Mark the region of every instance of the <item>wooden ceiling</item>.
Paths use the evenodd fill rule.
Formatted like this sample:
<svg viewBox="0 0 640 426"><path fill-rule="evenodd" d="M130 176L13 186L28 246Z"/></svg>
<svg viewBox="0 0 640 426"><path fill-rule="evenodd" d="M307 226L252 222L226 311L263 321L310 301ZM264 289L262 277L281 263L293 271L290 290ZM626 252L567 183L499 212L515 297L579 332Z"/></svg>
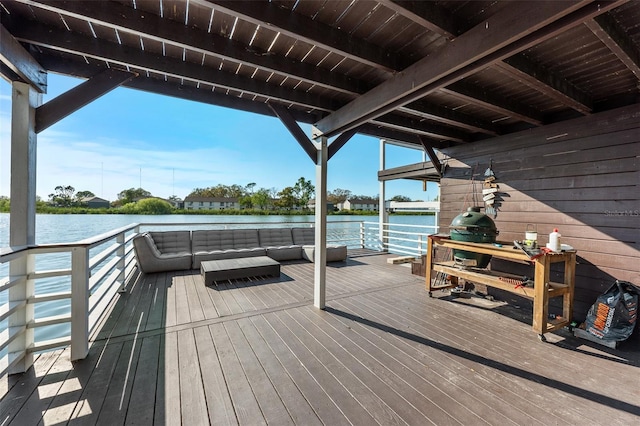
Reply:
<svg viewBox="0 0 640 426"><path fill-rule="evenodd" d="M263 1L155 0L81 1L0 0L3 51L9 43L17 41L45 71L86 78L125 71L124 86L157 93L281 118L286 123L296 121L315 125L315 136L342 136L333 153L355 132L436 149L472 142L639 102L640 52L640 1L418 1L384 0L375 1L281 0ZM2 60L1 72L9 80L26 79L14 62ZM40 89L46 92L46 78L40 77Z"/></svg>

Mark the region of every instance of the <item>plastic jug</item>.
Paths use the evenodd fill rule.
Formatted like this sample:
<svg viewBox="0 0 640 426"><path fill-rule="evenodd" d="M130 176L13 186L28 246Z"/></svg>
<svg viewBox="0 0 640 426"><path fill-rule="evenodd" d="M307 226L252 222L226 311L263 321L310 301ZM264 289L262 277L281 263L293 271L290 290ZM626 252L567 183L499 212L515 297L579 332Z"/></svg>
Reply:
<svg viewBox="0 0 640 426"><path fill-rule="evenodd" d="M547 247L554 252L558 252L557 253L561 251L561 244L560 240L561 234L559 233L557 228L554 228L553 232L549 234L549 243Z"/></svg>

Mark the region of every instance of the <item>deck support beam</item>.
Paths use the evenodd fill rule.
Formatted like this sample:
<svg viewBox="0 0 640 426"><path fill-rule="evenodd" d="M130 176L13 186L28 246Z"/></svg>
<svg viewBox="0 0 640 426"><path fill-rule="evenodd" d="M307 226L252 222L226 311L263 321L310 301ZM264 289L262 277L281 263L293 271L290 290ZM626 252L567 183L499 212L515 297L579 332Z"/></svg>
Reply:
<svg viewBox="0 0 640 426"><path fill-rule="evenodd" d="M436 170L437 174L442 178L443 173L442 172L442 165L430 143L424 138L418 135L418 139L423 147L424 151L428 156L431 162Z"/></svg>
<svg viewBox="0 0 640 426"><path fill-rule="evenodd" d="M332 158L339 150L341 148L358 132L358 128L357 128L341 133L328 147L328 160Z"/></svg>
<svg viewBox="0 0 640 426"><path fill-rule="evenodd" d="M311 159L312 161L317 162L317 149L311 140L306 135L286 108L278 104L269 102L268 105L274 113L289 131L296 140Z"/></svg>
<svg viewBox="0 0 640 426"><path fill-rule="evenodd" d="M138 76L135 73L113 69L108 69L103 71L76 87L60 95L37 108L36 115L36 132L39 133L86 105L121 85L135 76Z"/></svg>
<svg viewBox="0 0 640 426"><path fill-rule="evenodd" d="M617 3L611 3L604 7L584 1L572 2L546 2L542 5L538 2L515 5L503 9L430 55L420 60L316 123L323 136L330 137L372 120L398 108L420 99L436 90L443 88L503 59L511 56L552 37L560 31L581 24L585 19L604 13ZM518 19L525 15L528 19Z"/></svg>
<svg viewBox="0 0 640 426"><path fill-rule="evenodd" d="M324 137L320 137L316 139L317 156L316 163L316 186L315 191L316 195L315 214L315 244L314 275L314 306L319 309L325 309L326 297L326 248L327 244L326 240L327 234L326 230L327 226L327 173L328 151L328 138ZM317 130L314 126L311 133L315 133Z"/></svg>
<svg viewBox="0 0 640 426"><path fill-rule="evenodd" d="M47 73L44 69L18 41L13 36L3 25L0 25L0 72L12 81L22 81L28 83L40 93L46 93L47 89Z"/></svg>

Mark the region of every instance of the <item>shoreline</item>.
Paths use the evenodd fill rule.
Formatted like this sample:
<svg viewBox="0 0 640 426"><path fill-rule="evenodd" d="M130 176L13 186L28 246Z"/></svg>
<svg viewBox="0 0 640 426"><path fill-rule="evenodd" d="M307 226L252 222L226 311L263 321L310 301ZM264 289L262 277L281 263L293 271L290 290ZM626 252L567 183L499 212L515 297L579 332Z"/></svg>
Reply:
<svg viewBox="0 0 640 426"><path fill-rule="evenodd" d="M133 214L150 216L165 215L232 215L255 216L305 216L314 215L314 211L289 211L271 210L267 211L263 210L174 210L170 212L157 214L138 212ZM67 214L72 215L79 214L130 215L133 213L126 211L120 211L114 208L88 208L78 207L64 208L49 207L42 209L36 209L36 214ZM327 212L327 216L379 216L379 211L368 211L357 210L351 211ZM435 215L435 212L389 212L388 214L392 216L423 216ZM0 213L5 213L10 214L10 211L2 209Z"/></svg>

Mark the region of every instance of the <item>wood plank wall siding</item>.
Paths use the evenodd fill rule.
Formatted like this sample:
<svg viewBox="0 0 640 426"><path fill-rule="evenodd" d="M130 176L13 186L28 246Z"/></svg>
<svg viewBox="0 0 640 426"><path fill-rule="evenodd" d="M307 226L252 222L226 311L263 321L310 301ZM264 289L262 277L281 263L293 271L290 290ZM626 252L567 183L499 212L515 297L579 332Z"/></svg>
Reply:
<svg viewBox="0 0 640 426"><path fill-rule="evenodd" d="M460 146L443 150L449 157L441 185L441 212L439 225L445 232L454 217L472 205L483 205L481 192L485 169L492 165L503 200L495 219L499 234L498 239L504 241L523 240L527 224L537 225L539 243L546 244L550 233L556 226L562 235L561 241L578 249L574 317L582 321L594 300L617 279L626 280L640 286L640 105L635 105L540 128L495 138L468 146ZM494 260L490 268L526 275L533 273L529 266ZM553 272L560 283L560 267Z"/></svg>

